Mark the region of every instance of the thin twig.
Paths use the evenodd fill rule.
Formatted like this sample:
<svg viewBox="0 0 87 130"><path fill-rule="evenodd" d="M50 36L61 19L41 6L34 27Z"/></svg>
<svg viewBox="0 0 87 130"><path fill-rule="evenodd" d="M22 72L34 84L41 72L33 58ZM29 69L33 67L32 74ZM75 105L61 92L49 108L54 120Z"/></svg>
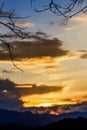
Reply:
<svg viewBox="0 0 87 130"><path fill-rule="evenodd" d="M9 44L9 42L8 44L5 40L1 39L0 40L4 45L6 45L7 48L9 52L10 59L14 67L19 70L23 73L23 70L15 64L14 59L12 53L11 48Z"/></svg>

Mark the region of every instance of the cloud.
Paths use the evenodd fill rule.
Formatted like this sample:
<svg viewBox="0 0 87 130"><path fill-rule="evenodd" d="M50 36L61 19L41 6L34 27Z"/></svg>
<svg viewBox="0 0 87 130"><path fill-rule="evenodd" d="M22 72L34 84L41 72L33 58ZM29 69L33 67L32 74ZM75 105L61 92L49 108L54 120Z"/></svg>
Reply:
<svg viewBox="0 0 87 130"><path fill-rule="evenodd" d="M48 25L52 27L52 26L57 25L58 25L58 21L48 21Z"/></svg>
<svg viewBox="0 0 87 130"><path fill-rule="evenodd" d="M44 38L36 35L34 36L32 35L28 37L31 38L26 41L15 41L11 43L9 43L11 47L12 53L14 57L15 60L24 59L40 58L47 57L52 57L52 58L56 57L60 57L64 56L68 54L68 51L63 49L62 46L63 45L62 41L58 40L60 39L52 38L54 39ZM0 60L8 60L10 59L9 54L9 53L10 52L6 51L6 47L1 44L1 46L3 50L1 51L0 52Z"/></svg>
<svg viewBox="0 0 87 130"><path fill-rule="evenodd" d="M65 31L71 31L76 30L77 27L75 26L73 27L71 27L65 28Z"/></svg>
<svg viewBox="0 0 87 130"><path fill-rule="evenodd" d="M27 96L36 95L38 94L38 96L42 94L48 93L56 91L60 91L59 92L63 90L63 87L61 86L54 86L40 85L38 86L34 84L29 85L31 84L16 84L13 82L7 79L3 80L5 79L0 79L0 110L2 107L2 109L6 108L11 109L17 109L23 107L23 105L25 102L22 98L23 96ZM24 85L24 87L20 87L23 85Z"/></svg>
<svg viewBox="0 0 87 130"><path fill-rule="evenodd" d="M0 51L0 60L10 60L10 56L8 51L4 50L5 51Z"/></svg>
<svg viewBox="0 0 87 130"><path fill-rule="evenodd" d="M35 113L42 114L42 113L49 114L60 115L58 114L73 112L77 111L82 112L87 112L87 102L80 102L82 103L75 104L63 105L59 105L48 107L36 107L24 108L24 110L27 110L35 114Z"/></svg>
<svg viewBox="0 0 87 130"><path fill-rule="evenodd" d="M5 73L12 73L13 71L8 70L4 69L0 72Z"/></svg>
<svg viewBox="0 0 87 130"><path fill-rule="evenodd" d="M70 20L73 21L83 23L87 23L87 15L83 15L81 16L74 17Z"/></svg>
<svg viewBox="0 0 87 130"><path fill-rule="evenodd" d="M41 36L48 37L48 35L46 33L38 31L39 32L36 32L37 37L38 35Z"/></svg>
<svg viewBox="0 0 87 130"><path fill-rule="evenodd" d="M18 37L14 34L9 34L11 33L6 34L0 33L0 37L3 38L16 38Z"/></svg>
<svg viewBox="0 0 87 130"><path fill-rule="evenodd" d="M77 50L77 54L80 58L85 59L87 59L87 51L85 50Z"/></svg>
<svg viewBox="0 0 87 130"><path fill-rule="evenodd" d="M87 108L87 102L83 102L79 103L70 105L66 105L62 107L61 106L63 113L66 112L72 112L77 111L86 112Z"/></svg>
<svg viewBox="0 0 87 130"><path fill-rule="evenodd" d="M44 69L49 70L57 70L61 68L59 66L51 65L49 66L45 66Z"/></svg>
<svg viewBox="0 0 87 130"><path fill-rule="evenodd" d="M1 11L0 15L4 17L6 16L7 17L11 16L14 17L18 17L12 12L10 12L6 11L8 12L2 11Z"/></svg>
<svg viewBox="0 0 87 130"><path fill-rule="evenodd" d="M87 51L85 50L77 50L77 52L81 53L85 53Z"/></svg>
<svg viewBox="0 0 87 130"><path fill-rule="evenodd" d="M65 26L67 27L63 30L68 31L74 31L79 32L79 28L80 30L82 26L83 29L85 27L86 29L87 17L86 15L82 15L80 16L73 17L69 20L70 22L70 23L69 27ZM81 31L82 31L82 30L81 29Z"/></svg>
<svg viewBox="0 0 87 130"><path fill-rule="evenodd" d="M40 104L43 104L38 106L40 107L29 107L28 107L30 103L32 103L31 99L31 97L29 101L31 102L28 102L27 101L27 97L25 101L27 102L24 103L26 103L25 107L27 107L23 109L28 110L34 113L41 113L39 114L44 113L55 114L57 115L63 113L73 112L77 111L86 112L87 110L87 95L82 95L84 96L73 98L68 98L60 99L62 98L55 99L51 96L51 100L49 102L49 98L50 98L49 96L47 100L47 96L44 96L45 102ZM56 99L57 101L57 104L53 103L55 104L51 104L54 99L54 101L54 103ZM59 102L63 102L62 103L62 105L60 104L59 106ZM61 101L58 102L58 100L59 100ZM36 98L39 100L37 97ZM33 105L35 106L35 104Z"/></svg>
<svg viewBox="0 0 87 130"><path fill-rule="evenodd" d="M22 101L20 100L20 96L17 92L17 91L15 87L15 83L14 83L11 81L7 79L6 80L2 79L0 79L0 109L13 109L14 110L15 109L16 110L20 108L21 106L22 108Z"/></svg>
<svg viewBox="0 0 87 130"><path fill-rule="evenodd" d="M42 85L38 86L34 84L32 84L32 87L28 88L30 87L26 87L22 88L24 87L20 88L22 87L17 88L17 90L19 94L19 95L23 96L37 94L43 94L52 92L56 91L60 91L64 89L63 88L62 86L52 86Z"/></svg>
<svg viewBox="0 0 87 130"><path fill-rule="evenodd" d="M21 98L23 96L38 94L50 93L51 92L55 91L59 91L59 92L63 90L63 87L61 86L54 86L40 85L38 86L34 84L33 85L32 83L30 88L23 87L25 88L19 87L15 87L18 85L7 79L6 80L2 79L0 79L0 109L10 109L17 110L21 108L21 109L28 110L34 113L38 113L40 114L42 113L57 114L57 115L63 113L78 111L85 112L87 111L87 95L83 96L84 97L79 98L77 99L78 100L69 98L61 100L67 103L64 105L54 105L53 107L53 105L49 107L45 106L47 107L33 107L27 108L29 107L25 108L23 107L23 103L26 103L22 101ZM69 101L69 103L71 102L72 104L68 104ZM21 85L21 84L19 85L20 87ZM76 102L73 101L77 100L76 101ZM82 98L82 102L81 99L81 98ZM28 83L27 85L29 85ZM29 101L28 102L29 104Z"/></svg>
<svg viewBox="0 0 87 130"><path fill-rule="evenodd" d="M75 26L68 28L68 30L78 30L82 28L80 27L84 28L84 26L86 30L87 17L87 15L82 15L80 16L74 17L70 19L71 23ZM66 30L67 30L67 29L66 28Z"/></svg>
<svg viewBox="0 0 87 130"><path fill-rule="evenodd" d="M87 59L87 52L80 57L83 59Z"/></svg>
<svg viewBox="0 0 87 130"><path fill-rule="evenodd" d="M34 25L34 23L26 22L16 22L15 24L16 26L25 27L33 27Z"/></svg>

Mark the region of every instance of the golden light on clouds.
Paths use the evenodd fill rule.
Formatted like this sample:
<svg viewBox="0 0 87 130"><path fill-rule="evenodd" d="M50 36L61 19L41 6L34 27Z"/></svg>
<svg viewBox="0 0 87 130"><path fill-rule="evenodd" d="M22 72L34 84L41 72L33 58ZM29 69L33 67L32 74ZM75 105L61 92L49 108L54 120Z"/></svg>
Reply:
<svg viewBox="0 0 87 130"><path fill-rule="evenodd" d="M86 95L87 95L87 89L86 76L85 78L81 75L81 71L80 73L79 71L80 75L78 75L77 76L78 72L77 70L77 74L75 72L76 78L73 74L73 77L71 72L70 70L70 74L67 76L70 76L71 74L71 78L64 76L66 77L65 79L63 78L61 83L60 83L63 87L62 91L57 91L41 94L37 94L21 96L21 98L20 98L23 102L23 106L27 108L27 107L31 106L29 107L35 107L33 106L39 107L43 106L44 107L50 106L61 105L71 104L75 104L85 101L87 101L87 96L83 96ZM54 81L52 82L56 82L55 78L56 79L57 79L58 81L57 76L56 74L54 79L52 75L52 77ZM62 77L62 75L60 79L59 77L59 81L60 81Z"/></svg>
<svg viewBox="0 0 87 130"><path fill-rule="evenodd" d="M38 95L28 96L23 96L19 99L21 99L23 103L23 107L27 108L28 107L49 107L57 105L75 104L85 101L87 101L87 97L83 99L83 96L80 97L80 95L76 96L70 96L72 97L64 95L64 97L60 96L62 95L60 93L58 97L57 98L58 92L57 94L55 91L54 96L50 94L43 94L42 96ZM55 96L56 94L56 98Z"/></svg>
<svg viewBox="0 0 87 130"><path fill-rule="evenodd" d="M84 97L84 93L79 93L77 88L77 90L74 89L74 90L71 88L67 89L67 87L65 86L62 91L56 92L58 91L42 94L38 94L23 96L21 96L20 100L22 100L23 104L23 105L25 108L30 107L35 107L33 106L37 107L41 107L41 106L45 107L57 105L62 105L71 104L75 104L80 102L85 101L87 100L87 97L83 98Z"/></svg>
<svg viewBox="0 0 87 130"><path fill-rule="evenodd" d="M52 106L54 104L54 100L55 100L52 96L54 95L52 94L50 98L50 94L44 94L40 95L36 94L37 95L34 95L30 96L32 95L26 96L22 96L21 99L24 103L23 105L24 107L28 107L31 106L29 107L36 106L36 107L45 106L43 107Z"/></svg>

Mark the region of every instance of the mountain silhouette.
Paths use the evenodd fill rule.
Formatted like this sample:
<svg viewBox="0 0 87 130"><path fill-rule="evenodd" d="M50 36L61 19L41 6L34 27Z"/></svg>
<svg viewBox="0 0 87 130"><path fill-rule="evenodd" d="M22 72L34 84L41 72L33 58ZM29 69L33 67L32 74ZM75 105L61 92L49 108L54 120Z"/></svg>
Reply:
<svg viewBox="0 0 87 130"><path fill-rule="evenodd" d="M43 126L39 126L34 130L44 129L48 129L48 130L52 129L57 130L68 130L73 129L71 130L78 129L82 130L87 129L87 119L80 117L76 118L77 119L73 118L67 118L54 123Z"/></svg>
<svg viewBox="0 0 87 130"><path fill-rule="evenodd" d="M49 129L53 127L56 130L56 127L60 128L65 127L70 129L70 125L72 126L71 128L75 126L78 127L82 124L82 126L84 125L85 127L85 121L87 125L87 113L85 112L78 112L66 113L59 115L42 114L34 114L30 112L26 111L25 112L21 112L6 110L0 110L0 130L9 130L7 129L16 130L14 129L23 130L27 129L32 130L33 128L37 129L42 128L40 129L47 127L45 128L49 128Z"/></svg>
<svg viewBox="0 0 87 130"><path fill-rule="evenodd" d="M0 110L0 124L13 124L27 126L33 127L32 126L34 127L39 125L43 125L51 123L58 120L56 119L59 118L55 115L43 114L34 114L30 112L26 112L28 111L24 112L11 111L7 110Z"/></svg>

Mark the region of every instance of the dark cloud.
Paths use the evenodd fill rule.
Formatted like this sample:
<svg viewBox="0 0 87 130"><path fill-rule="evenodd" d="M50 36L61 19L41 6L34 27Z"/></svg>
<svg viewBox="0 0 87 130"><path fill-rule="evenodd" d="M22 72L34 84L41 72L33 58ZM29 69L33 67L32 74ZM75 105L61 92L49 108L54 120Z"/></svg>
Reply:
<svg viewBox="0 0 87 130"><path fill-rule="evenodd" d="M0 16L7 17L11 16L12 17L17 17L13 12L3 11L1 11Z"/></svg>
<svg viewBox="0 0 87 130"><path fill-rule="evenodd" d="M0 53L0 60L10 60L9 50L8 52L8 50L4 44L2 44L4 45L0 44L1 48Z"/></svg>
<svg viewBox="0 0 87 130"><path fill-rule="evenodd" d="M44 69L49 70L54 70L59 69L59 66L51 65L49 66L45 66Z"/></svg>
<svg viewBox="0 0 87 130"><path fill-rule="evenodd" d="M87 52L81 56L81 58L86 59L87 59Z"/></svg>
<svg viewBox="0 0 87 130"><path fill-rule="evenodd" d="M48 21L48 25L52 27L52 26L60 24L57 22L59 21Z"/></svg>
<svg viewBox="0 0 87 130"><path fill-rule="evenodd" d="M62 109L63 112L72 112L76 111L87 112L87 102L85 101L86 102L76 103L78 104L67 105L63 106Z"/></svg>
<svg viewBox="0 0 87 130"><path fill-rule="evenodd" d="M80 58L85 59L87 58L87 50L77 50L77 54L78 52L80 54Z"/></svg>
<svg viewBox="0 0 87 130"><path fill-rule="evenodd" d="M39 86L32 84L32 87L30 88L25 88L27 87L21 88L17 88L18 93L22 96L27 95L38 94L42 94L56 91L60 91L64 88L61 86L51 86L41 85Z"/></svg>
<svg viewBox="0 0 87 130"><path fill-rule="evenodd" d="M22 107L22 101L20 99L20 95L18 93L16 88L15 87L15 83L14 83L7 79L5 80L1 79L0 82L0 109L7 109L5 108L10 109L17 109L21 107Z"/></svg>
<svg viewBox="0 0 87 130"><path fill-rule="evenodd" d="M39 31L37 33L36 31L36 36L39 36L48 37L48 35L46 33Z"/></svg>
<svg viewBox="0 0 87 130"><path fill-rule="evenodd" d="M60 91L64 88L61 86L53 86L41 85L37 86L36 84L31 84L31 87L26 87L27 86L30 86L30 83L29 85L27 84L16 84L13 82L7 79L5 80L0 80L0 91L1 91L5 90L10 91L18 95L18 96L29 95L36 94L40 94L47 93L55 91ZM15 86L21 86L24 85L22 86L26 85L25 87L17 87Z"/></svg>
<svg viewBox="0 0 87 130"><path fill-rule="evenodd" d="M4 34L0 33L0 38L17 38L17 36L13 34L8 33L10 34Z"/></svg>
<svg viewBox="0 0 87 130"><path fill-rule="evenodd" d="M13 71L8 70L4 69L0 72L5 73L12 73Z"/></svg>
<svg viewBox="0 0 87 130"><path fill-rule="evenodd" d="M77 52L87 53L86 52L86 50L77 50Z"/></svg>
<svg viewBox="0 0 87 130"><path fill-rule="evenodd" d="M34 84L31 84L31 85L31 88L27 87L15 87L18 86L25 85L24 84L15 84L15 83L7 79L6 80L2 79L0 79L0 108L7 108L16 109L22 107L23 103L20 99L22 95L23 96L36 94L40 94L49 93L55 91L60 91L64 88L60 86L50 86L42 85L38 86ZM30 85L30 84L25 84L26 85L28 85L26 86Z"/></svg>
<svg viewBox="0 0 87 130"><path fill-rule="evenodd" d="M65 102L74 102L73 99L67 98L62 100Z"/></svg>
<svg viewBox="0 0 87 130"><path fill-rule="evenodd" d="M48 113L52 114L53 113L55 114L64 113L77 111L86 112L87 110L87 100L86 102L87 95L86 95L83 97L85 101L75 103L75 104L62 105L58 105L50 107L34 107L26 108L28 109L23 108L23 103L20 99L22 95L23 96L35 94L42 94L51 92L56 91L60 91L64 88L60 86L50 86L42 85L38 86L34 84L31 84L32 87L30 88L22 88L18 87L20 88L15 87L19 84L16 84L11 81L7 79L6 80L2 79L0 79L0 109L15 109L17 110L19 108L26 110L28 110L34 113ZM71 99L64 99L63 101L72 102L73 104L73 100ZM18 85L20 86L23 85L23 84ZM27 84L25 84L25 85L29 85Z"/></svg>
<svg viewBox="0 0 87 130"><path fill-rule="evenodd" d="M67 55L68 51L63 49L62 48L63 43L59 39L53 38L55 39L52 39L41 37L37 35L33 35L29 36L30 39L26 41L15 41L11 43L9 43L11 47L12 53L15 60L23 59L34 58L52 57L52 58L56 57L60 57L66 55ZM6 45L1 44L2 50L1 52L0 50L0 60L8 60L10 59L9 52L5 50L7 50L8 49L4 46ZM40 35L42 34L40 33L42 32L36 32ZM47 34L43 34L41 35L46 35Z"/></svg>

